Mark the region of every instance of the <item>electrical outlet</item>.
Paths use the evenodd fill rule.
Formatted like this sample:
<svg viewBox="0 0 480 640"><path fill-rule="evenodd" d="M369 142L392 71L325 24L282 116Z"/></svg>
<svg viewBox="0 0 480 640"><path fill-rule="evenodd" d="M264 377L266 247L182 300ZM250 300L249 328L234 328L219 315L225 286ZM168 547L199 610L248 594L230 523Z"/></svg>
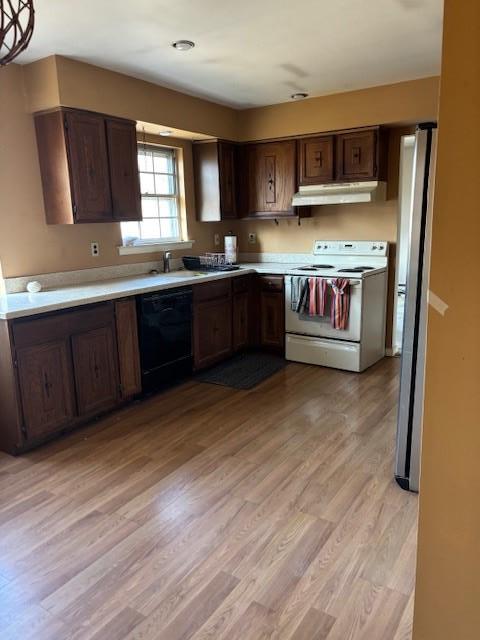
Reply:
<svg viewBox="0 0 480 640"><path fill-rule="evenodd" d="M248 236L248 242L251 244L256 244L257 240L256 233L249 233Z"/></svg>
<svg viewBox="0 0 480 640"><path fill-rule="evenodd" d="M220 234L216 233L214 235L214 244L215 246L219 246L220 244Z"/></svg>
<svg viewBox="0 0 480 640"><path fill-rule="evenodd" d="M91 248L91 255L95 257L97 257L100 255L99 244L98 242L91 242L90 246Z"/></svg>

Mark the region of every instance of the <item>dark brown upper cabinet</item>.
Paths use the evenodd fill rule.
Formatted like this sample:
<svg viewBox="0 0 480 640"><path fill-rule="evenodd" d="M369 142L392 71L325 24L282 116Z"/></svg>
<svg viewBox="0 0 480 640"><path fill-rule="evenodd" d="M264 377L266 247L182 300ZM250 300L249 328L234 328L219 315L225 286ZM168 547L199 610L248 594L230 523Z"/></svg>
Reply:
<svg viewBox="0 0 480 640"><path fill-rule="evenodd" d="M247 191L248 195L247 199L246 216L251 217L286 217L296 215L292 205L292 198L296 190L296 140L285 140L248 145L245 150L246 173L248 180Z"/></svg>
<svg viewBox="0 0 480 640"><path fill-rule="evenodd" d="M47 223L52 224L65 224L120 221L121 220L141 220L141 202L137 159L135 122L110 117L100 114L72 109L62 108L54 111L37 114L35 118L36 131Z"/></svg>
<svg viewBox="0 0 480 640"><path fill-rule="evenodd" d="M113 213L116 220L130 221L142 219L140 187L137 154L137 145L135 124L128 121L107 119L106 126L110 179Z"/></svg>
<svg viewBox="0 0 480 640"><path fill-rule="evenodd" d="M233 219L237 217L236 186L236 144L224 141L197 142L193 146L193 153L195 185L197 216L198 220L204 222L210 222Z"/></svg>
<svg viewBox="0 0 480 640"><path fill-rule="evenodd" d="M333 181L335 172L334 161L334 135L323 136L301 139L298 142L298 163L299 185L303 186L328 182Z"/></svg>
<svg viewBox="0 0 480 640"><path fill-rule="evenodd" d="M340 181L358 180L381 179L383 173L384 157L383 158L384 141L381 137L379 127L363 129L340 133L336 137L336 179Z"/></svg>

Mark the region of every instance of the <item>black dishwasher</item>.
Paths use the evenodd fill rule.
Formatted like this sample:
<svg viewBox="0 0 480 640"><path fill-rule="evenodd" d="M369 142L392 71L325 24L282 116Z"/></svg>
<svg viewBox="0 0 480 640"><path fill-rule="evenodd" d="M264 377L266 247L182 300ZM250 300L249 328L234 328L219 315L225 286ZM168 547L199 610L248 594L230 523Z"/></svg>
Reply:
<svg viewBox="0 0 480 640"><path fill-rule="evenodd" d="M142 387L144 392L151 392L175 381L191 373L192 369L192 289L185 288L171 289L163 292L144 294L137 297L137 306L139 325L139 333L142 376Z"/></svg>

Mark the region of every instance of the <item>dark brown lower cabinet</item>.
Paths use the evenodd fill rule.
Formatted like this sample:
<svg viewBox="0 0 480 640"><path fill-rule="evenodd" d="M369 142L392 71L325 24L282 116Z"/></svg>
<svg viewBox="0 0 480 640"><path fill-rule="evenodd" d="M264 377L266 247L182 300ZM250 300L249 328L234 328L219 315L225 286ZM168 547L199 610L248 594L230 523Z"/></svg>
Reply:
<svg viewBox="0 0 480 640"><path fill-rule="evenodd" d="M252 287L253 279L251 275L236 277L232 279L232 293L233 297L232 304L232 332L233 350L236 352L244 349L250 346L252 342L252 336L253 324L251 314L253 309L252 300Z"/></svg>
<svg viewBox="0 0 480 640"><path fill-rule="evenodd" d="M109 325L72 336L72 349L77 402L79 415L88 415L97 413L112 407L117 403L119 394L118 368L115 350L115 339L113 325Z"/></svg>
<svg viewBox="0 0 480 640"><path fill-rule="evenodd" d="M10 321L0 321L0 406L5 409L0 414L0 448L11 453L17 453L37 444L58 432L77 426L86 420L114 407L122 401L140 391L140 376L135 303L135 299L117 301L119 313L115 314L115 305L111 302L88 305L79 309L57 312ZM117 326L121 337L117 341Z"/></svg>
<svg viewBox="0 0 480 640"><path fill-rule="evenodd" d="M24 425L24 429L28 438L38 438L60 429L72 421L75 414L75 406L72 373L69 346L65 339L53 342L22 348L17 351L18 382L20 393Z"/></svg>
<svg viewBox="0 0 480 640"><path fill-rule="evenodd" d="M249 292L234 293L233 302L233 316L232 320L233 328L233 351L239 351L249 346Z"/></svg>
<svg viewBox="0 0 480 640"><path fill-rule="evenodd" d="M259 311L260 315L259 324L259 340L260 346L283 354L285 342L285 317L284 288L283 277L275 276L258 276L259 300Z"/></svg>
<svg viewBox="0 0 480 640"><path fill-rule="evenodd" d="M195 369L200 369L211 365L229 356L232 352L232 326L231 322L232 312L232 306L231 297L199 302L194 306L194 363Z"/></svg>
<svg viewBox="0 0 480 640"><path fill-rule="evenodd" d="M136 303L135 298L128 298L119 300L115 302L115 314L118 351L120 384L120 388L122 399L130 398L141 392L141 371L139 351L139 344L137 320Z"/></svg>

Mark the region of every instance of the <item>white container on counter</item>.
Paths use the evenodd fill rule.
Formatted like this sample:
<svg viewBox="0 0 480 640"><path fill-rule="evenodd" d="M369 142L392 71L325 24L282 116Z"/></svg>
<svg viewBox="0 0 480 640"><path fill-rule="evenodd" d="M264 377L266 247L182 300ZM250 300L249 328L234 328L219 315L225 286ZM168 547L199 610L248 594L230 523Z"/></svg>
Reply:
<svg viewBox="0 0 480 640"><path fill-rule="evenodd" d="M224 237L224 244L225 258L227 263L235 264L238 259L238 245L237 236L230 232Z"/></svg>

